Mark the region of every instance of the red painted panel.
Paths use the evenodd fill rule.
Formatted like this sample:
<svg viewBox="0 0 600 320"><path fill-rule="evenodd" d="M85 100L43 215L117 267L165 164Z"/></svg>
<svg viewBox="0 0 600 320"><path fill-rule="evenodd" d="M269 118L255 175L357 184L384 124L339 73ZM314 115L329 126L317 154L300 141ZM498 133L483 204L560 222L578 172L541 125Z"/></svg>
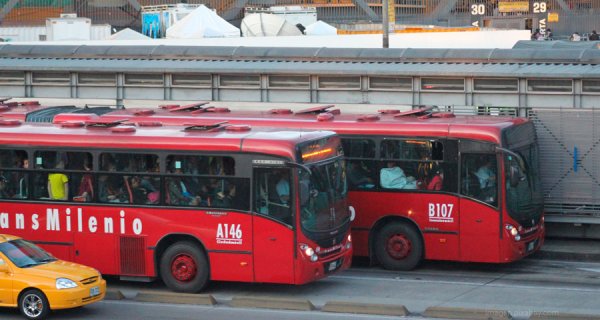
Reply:
<svg viewBox="0 0 600 320"><path fill-rule="evenodd" d="M211 280L224 281L235 281L252 282L254 277L252 255L249 253L241 253L237 254L218 252L212 252L208 254L211 262Z"/></svg>
<svg viewBox="0 0 600 320"><path fill-rule="evenodd" d="M294 253L295 249L294 240L294 232L286 226L275 221L259 216L254 216L253 224L254 228L254 256L255 278L255 282L286 283L293 283L294 279Z"/></svg>
<svg viewBox="0 0 600 320"><path fill-rule="evenodd" d="M462 261L485 262L500 262L500 240L499 235L500 225L500 214L499 210L479 202L463 197L460 201L461 218L460 223L460 250L461 254L460 258Z"/></svg>

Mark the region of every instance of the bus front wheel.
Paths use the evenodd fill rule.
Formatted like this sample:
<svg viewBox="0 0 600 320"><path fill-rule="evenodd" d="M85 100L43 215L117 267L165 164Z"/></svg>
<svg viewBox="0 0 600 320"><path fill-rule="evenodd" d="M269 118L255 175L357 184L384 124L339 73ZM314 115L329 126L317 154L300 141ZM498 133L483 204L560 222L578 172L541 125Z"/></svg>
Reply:
<svg viewBox="0 0 600 320"><path fill-rule="evenodd" d="M415 228L405 223L394 222L386 225L381 229L376 237L375 248L375 253L378 260L386 270L399 270L406 271L414 269L421 261L423 257L423 243L420 236Z"/></svg>
<svg viewBox="0 0 600 320"><path fill-rule="evenodd" d="M189 293L195 293L200 291L205 287L208 282L209 274L208 262L205 254L198 246L190 242L178 242L168 247L162 256L160 262L160 272L163 282L173 291Z"/></svg>

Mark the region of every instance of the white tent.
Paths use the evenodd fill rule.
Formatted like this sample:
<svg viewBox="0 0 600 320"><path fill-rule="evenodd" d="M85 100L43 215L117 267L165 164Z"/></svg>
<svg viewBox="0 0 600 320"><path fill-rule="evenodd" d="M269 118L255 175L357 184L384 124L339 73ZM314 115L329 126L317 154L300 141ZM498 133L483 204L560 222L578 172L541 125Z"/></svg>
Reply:
<svg viewBox="0 0 600 320"><path fill-rule="evenodd" d="M126 28L116 33L111 35L108 39L113 40L149 40L150 38L129 28Z"/></svg>
<svg viewBox="0 0 600 320"><path fill-rule="evenodd" d="M202 5L197 8L175 24L167 29L166 36L167 39L187 39L210 38L239 37L240 35L240 30L219 16L213 11Z"/></svg>
<svg viewBox="0 0 600 320"><path fill-rule="evenodd" d="M305 31L306 35L323 36L333 35L337 35L337 28L334 27L320 20L316 22L307 26Z"/></svg>
<svg viewBox="0 0 600 320"><path fill-rule="evenodd" d="M241 29L244 37L258 37L281 36L301 36L302 34L298 28L281 17L272 14L264 13L260 13L256 14L250 14L243 19L241 23Z"/></svg>

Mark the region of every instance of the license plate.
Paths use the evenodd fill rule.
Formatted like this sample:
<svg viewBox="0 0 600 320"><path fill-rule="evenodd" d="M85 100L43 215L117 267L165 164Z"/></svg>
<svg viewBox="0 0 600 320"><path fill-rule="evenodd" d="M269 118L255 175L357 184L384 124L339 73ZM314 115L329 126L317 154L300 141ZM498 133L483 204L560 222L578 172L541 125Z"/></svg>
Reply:
<svg viewBox="0 0 600 320"><path fill-rule="evenodd" d="M527 245L527 252L533 251L535 247L536 241L532 241L533 242L529 242Z"/></svg>
<svg viewBox="0 0 600 320"><path fill-rule="evenodd" d="M100 294L100 290L98 286L90 288L90 296L96 296Z"/></svg>
<svg viewBox="0 0 600 320"><path fill-rule="evenodd" d="M326 273L332 272L338 269L342 264L342 260L340 259L330 262L327 264L325 269Z"/></svg>

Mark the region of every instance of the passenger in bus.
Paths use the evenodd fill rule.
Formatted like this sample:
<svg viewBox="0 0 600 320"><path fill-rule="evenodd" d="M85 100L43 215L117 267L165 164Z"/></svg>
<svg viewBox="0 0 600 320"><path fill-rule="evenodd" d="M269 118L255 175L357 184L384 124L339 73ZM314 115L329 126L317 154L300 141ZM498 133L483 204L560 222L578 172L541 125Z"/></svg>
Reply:
<svg viewBox="0 0 600 320"><path fill-rule="evenodd" d="M478 197L479 198L486 202L494 202L496 195L496 174L492 164L492 161L490 157L483 157L481 166L475 173L479 181L480 189L480 193Z"/></svg>
<svg viewBox="0 0 600 320"><path fill-rule="evenodd" d="M136 176L134 176L133 178L132 176L130 183L131 193L134 205L135 204L147 204L149 201L148 195L148 191L144 188L141 185L141 178Z"/></svg>
<svg viewBox="0 0 600 320"><path fill-rule="evenodd" d="M435 174L427 186L427 190L434 191L438 191L442 190L443 187L444 173L443 169L439 168L435 173Z"/></svg>
<svg viewBox="0 0 600 320"><path fill-rule="evenodd" d="M29 186L29 182L28 178L27 173L19 172L17 172L17 176L15 180L19 183L18 184L16 192L14 196L15 198L24 199L28 197ZM29 161L26 157L20 161L19 167L23 168L24 169L28 169L29 165Z"/></svg>
<svg viewBox="0 0 600 320"><path fill-rule="evenodd" d="M391 162L387 162L386 167L381 169L380 174L380 179L381 187L385 188L396 189L416 189L417 187L415 178L411 176L407 177L402 169L394 162L390 161Z"/></svg>
<svg viewBox="0 0 600 320"><path fill-rule="evenodd" d="M290 187L287 175L286 173L282 172L276 185L276 188L277 194L281 203L287 205L289 201L290 197Z"/></svg>
<svg viewBox="0 0 600 320"><path fill-rule="evenodd" d="M231 183L227 184L226 190L222 192L218 192L215 199L213 203L213 206L217 207L228 208L238 208L235 205L236 192L236 188L235 184Z"/></svg>
<svg viewBox="0 0 600 320"><path fill-rule="evenodd" d="M102 175L99 179L99 191L98 195L100 202L123 203L128 203L127 195L123 192L123 181L122 177L118 176Z"/></svg>
<svg viewBox="0 0 600 320"><path fill-rule="evenodd" d="M4 176L0 176L0 198L4 199L9 198L10 198L10 196L7 189L7 180Z"/></svg>
<svg viewBox="0 0 600 320"><path fill-rule="evenodd" d="M92 175L89 173L84 173L81 179L79 184L77 196L72 199L75 201L88 202L92 200L94 196L94 193L92 179ZM91 163L90 159L86 158L83 164L83 168L86 172L90 172L92 170Z"/></svg>
<svg viewBox="0 0 600 320"><path fill-rule="evenodd" d="M368 176L368 172L361 165L360 161L349 161L348 180L351 186L355 188L364 189L370 189L374 187L373 180L372 178Z"/></svg>
<svg viewBox="0 0 600 320"><path fill-rule="evenodd" d="M55 200L68 200L69 190L68 181L68 177L63 173L57 172L59 173L50 173L48 176L48 192L50 199ZM63 171L65 167L64 162L61 158L54 167L60 171Z"/></svg>
<svg viewBox="0 0 600 320"><path fill-rule="evenodd" d="M191 189L189 189L187 185L183 180L181 176L174 177L168 178L167 185L167 198L170 204L175 205L196 206L201 204L201 197L193 194ZM178 175L182 175L182 169L178 166L173 172Z"/></svg>

